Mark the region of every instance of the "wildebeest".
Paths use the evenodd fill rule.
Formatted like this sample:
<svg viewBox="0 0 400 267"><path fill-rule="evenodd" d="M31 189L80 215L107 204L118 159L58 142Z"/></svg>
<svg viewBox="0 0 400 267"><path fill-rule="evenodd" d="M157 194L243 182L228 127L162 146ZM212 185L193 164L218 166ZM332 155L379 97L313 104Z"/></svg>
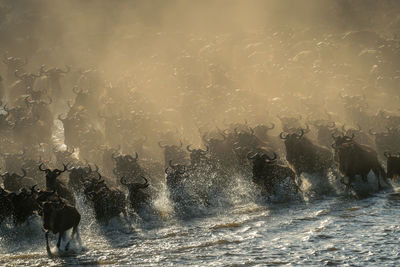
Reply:
<svg viewBox="0 0 400 267"><path fill-rule="evenodd" d="M380 154L385 152L386 151L396 151L400 150L400 131L394 128L386 128L386 131L380 132L375 132L371 129L370 128L369 133L375 137L375 141L377 149Z"/></svg>
<svg viewBox="0 0 400 267"><path fill-rule="evenodd" d="M55 169L51 170L47 168L43 170L43 164L42 162L39 166L39 170L45 172L46 176L46 190L52 191L55 190L60 197L64 198L69 201L69 203L73 204L75 203L75 199L73 193L61 182L56 179L63 173L68 170L67 165L63 164L64 168L63 170Z"/></svg>
<svg viewBox="0 0 400 267"><path fill-rule="evenodd" d="M378 160L376 151L369 147L368 146L359 144L353 140L354 136L353 134L351 137L345 135L341 136L332 136L335 140L332 146L335 150L335 154L336 160L339 165L339 171L345 176L349 177L349 186L352 183L356 175L360 175L362 179L366 182L368 173L372 170L377 178L379 188L381 188L381 184L380 179L382 178L386 180L386 173L381 165Z"/></svg>
<svg viewBox="0 0 400 267"><path fill-rule="evenodd" d="M137 212L138 212L141 206L146 203L150 200L150 195L145 191L143 190L145 189L149 186L148 181L144 176L140 176L144 179L144 183L131 183L127 182L125 178L123 176L120 180L121 184L127 187L129 192L129 196L128 197L132 208Z"/></svg>
<svg viewBox="0 0 400 267"><path fill-rule="evenodd" d="M115 153L111 156L115 163L115 168L113 169L113 173L118 177L126 176L131 178L138 177L145 174L144 173L144 172L140 166L137 161L138 159L138 154L136 151L135 155L136 155L134 159L131 155L118 155L118 157Z"/></svg>
<svg viewBox="0 0 400 267"><path fill-rule="evenodd" d="M44 89L46 90L53 96L57 99L61 94L62 93L62 89L60 81L61 77L70 71L70 67L66 65L66 70L63 70L59 68L50 68L46 70L45 66L41 66L40 71L41 77L35 81L34 89Z"/></svg>
<svg viewBox="0 0 400 267"><path fill-rule="evenodd" d="M297 175L299 175L303 172L310 173L317 173L322 174L326 173L327 169L331 167L333 163L332 158L332 154L330 150L324 147L313 144L307 137L304 137L304 130L300 128L300 133L289 133L281 132L280 138L284 140L286 151L286 158L288 162L292 165Z"/></svg>
<svg viewBox="0 0 400 267"><path fill-rule="evenodd" d="M97 172L98 178L93 178L87 179L84 183L85 188L84 192L87 197L92 203L95 214L97 220L107 223L111 218L119 216L121 213L126 215L125 194L120 190L113 188L109 188L106 184L101 175Z"/></svg>
<svg viewBox="0 0 400 267"><path fill-rule="evenodd" d="M13 209L13 205L9 196L10 192L5 190L1 187L0 188L0 223L2 223L2 221L12 216Z"/></svg>
<svg viewBox="0 0 400 267"><path fill-rule="evenodd" d="M48 237L49 231L51 231L55 234L59 234L57 245L58 248L60 248L61 240L67 230L73 228L72 235L72 239L76 235L79 241L78 226L82 217L75 207L65 203L64 204L61 200L57 202L49 201L44 202L40 205L42 217L43 217L43 228L45 232L46 243L46 247L48 254L51 254ZM69 249L70 240L68 241L65 247L65 251Z"/></svg>
<svg viewBox="0 0 400 267"><path fill-rule="evenodd" d="M34 182L32 178L26 178L27 173L26 173L25 169L21 168L23 174L21 175L14 173L10 174L9 172L0 175L3 178L4 182L4 186L5 190L13 191L15 192L26 186L31 186L35 183Z"/></svg>
<svg viewBox="0 0 400 267"><path fill-rule="evenodd" d="M195 168L203 166L208 166L210 162L209 158L207 155L208 151L209 153L209 148L210 147L206 146L206 150L198 149L191 149L191 145L188 145L187 147L187 151L190 152L190 166L191 168Z"/></svg>
<svg viewBox="0 0 400 267"><path fill-rule="evenodd" d="M387 152L385 152L384 155L387 159L387 177L392 179L396 178L400 176L400 153L396 153L394 154Z"/></svg>
<svg viewBox="0 0 400 267"><path fill-rule="evenodd" d="M68 187L76 191L81 191L83 188L83 184L84 182L92 173L93 172L90 165L86 166L88 167L76 167L69 169L68 168L69 176ZM98 172L98 167L96 164L96 168L95 172Z"/></svg>
<svg viewBox="0 0 400 267"><path fill-rule="evenodd" d="M170 145L162 144L161 140L158 144L160 148L164 149L164 159L165 167L169 167L168 166L169 161L171 161L184 164L185 163L186 155L185 151L182 148L183 145L181 140L179 146L175 145Z"/></svg>
<svg viewBox="0 0 400 267"><path fill-rule="evenodd" d="M30 193L26 190L24 189L19 192L13 192L8 195L8 197L11 201L13 207L12 212L14 223L19 224L26 222L29 217L33 215L34 215L34 211L38 210L38 206L36 202L32 193L31 191Z"/></svg>
<svg viewBox="0 0 400 267"><path fill-rule="evenodd" d="M330 147L331 143L331 135L335 128L335 122L331 121L321 120L315 120L310 122L317 130L317 138L318 144L326 147Z"/></svg>
<svg viewBox="0 0 400 267"><path fill-rule="evenodd" d="M253 176L253 180L256 184L261 186L265 190L268 195L275 193L274 188L275 186L284 180L289 177L293 182L297 190L297 186L295 178L295 173L290 167L282 165L276 163L277 156L274 152L274 158L269 157L266 153L254 153L248 152L247 158L252 161L253 165L252 170Z"/></svg>
<svg viewBox="0 0 400 267"><path fill-rule="evenodd" d="M7 67L7 83L10 84L15 81L15 79L14 74L16 70L18 70L22 71L22 69L28 62L27 58L23 59L16 57L9 57L6 55L4 55L3 58L3 62Z"/></svg>

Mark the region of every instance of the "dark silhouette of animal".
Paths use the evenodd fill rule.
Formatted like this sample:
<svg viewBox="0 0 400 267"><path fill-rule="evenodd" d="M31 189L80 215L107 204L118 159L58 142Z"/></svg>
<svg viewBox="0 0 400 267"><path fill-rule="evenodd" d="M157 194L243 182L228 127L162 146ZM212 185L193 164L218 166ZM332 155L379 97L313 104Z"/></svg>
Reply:
<svg viewBox="0 0 400 267"><path fill-rule="evenodd" d="M378 180L378 185L381 189L381 184L380 179L382 178L386 181L386 174L383 168L379 162L377 157L377 153L371 147L364 145L359 144L353 140L354 136L353 134L351 137L344 135L335 137L333 134L334 141L335 140L332 146L335 150L335 159L339 166L339 170L343 176L349 177L349 187L357 174L366 182L368 173L372 170Z"/></svg>
<svg viewBox="0 0 400 267"><path fill-rule="evenodd" d="M72 239L75 235L79 238L78 226L82 217L75 207L65 203L64 204L61 200L57 202L51 201L47 201L40 205L42 217L43 217L43 230L45 231L46 247L48 254L51 254L48 237L49 231L53 232L55 234L59 234L58 238L57 247L60 248L61 240L64 235L66 231L72 228ZM68 241L65 247L65 251L69 249L70 240Z"/></svg>
<svg viewBox="0 0 400 267"><path fill-rule="evenodd" d="M145 182L143 183L128 183L123 176L120 180L121 184L127 187L129 192L129 196L128 197L132 208L137 212L143 204L148 202L150 198L150 196L147 192L143 191L149 186L148 181L145 177L142 176Z"/></svg>
<svg viewBox="0 0 400 267"><path fill-rule="evenodd" d="M333 163L332 154L330 150L324 147L317 145L313 143L306 137L304 137L304 130L300 128L300 133L289 133L281 132L280 138L284 140L286 151L286 158L290 165L292 165L297 175L299 175L303 172L310 173L315 173L324 174L327 170Z"/></svg>
<svg viewBox="0 0 400 267"><path fill-rule="evenodd" d="M393 179L400 177L400 153L396 153L394 154L387 152L385 152L384 155L387 159L387 177Z"/></svg>
<svg viewBox="0 0 400 267"><path fill-rule="evenodd" d="M42 162L39 166L39 170L45 172L46 176L46 190L52 191L55 190L59 196L66 199L70 204L74 204L75 203L75 199L73 194L63 183L56 179L61 175L61 174L68 170L67 165L63 164L64 168L63 170L55 169L51 170L47 168L43 170L43 164Z"/></svg>

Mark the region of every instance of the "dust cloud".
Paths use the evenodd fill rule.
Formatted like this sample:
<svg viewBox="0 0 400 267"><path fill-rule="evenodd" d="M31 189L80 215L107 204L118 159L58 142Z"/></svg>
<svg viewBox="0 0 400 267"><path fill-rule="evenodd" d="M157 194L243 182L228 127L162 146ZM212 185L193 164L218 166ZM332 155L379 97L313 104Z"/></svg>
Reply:
<svg viewBox="0 0 400 267"><path fill-rule="evenodd" d="M41 66L63 68L70 65L71 71L61 79L63 94L57 102L58 108L53 108L54 116L68 111L67 102L75 97L72 91L84 71L91 70L97 82L94 95L92 121L103 135L103 143L115 146L119 141L109 139L104 129L103 121L97 114L132 121L131 140L124 141L135 147L141 138L145 137L145 150L141 153L152 155L154 150L158 151L157 142L172 135L189 143L201 144L200 132L229 127L231 123L246 123L251 126L273 122L280 127L278 116L301 116L304 125L307 119L332 119L339 123L383 130L386 125L378 125L365 118L379 113L383 109L398 112L400 76L399 36L400 28L400 5L398 1L345 0L329 1L310 0L306 1L241 1L229 0L210 1L158 0L136 1L77 0L61 1L39 0L35 1L1 0L0 5L0 50L4 55L28 59L27 72L38 73ZM0 72L5 83L6 65L1 63ZM354 113L350 107L358 105L360 114Z"/></svg>

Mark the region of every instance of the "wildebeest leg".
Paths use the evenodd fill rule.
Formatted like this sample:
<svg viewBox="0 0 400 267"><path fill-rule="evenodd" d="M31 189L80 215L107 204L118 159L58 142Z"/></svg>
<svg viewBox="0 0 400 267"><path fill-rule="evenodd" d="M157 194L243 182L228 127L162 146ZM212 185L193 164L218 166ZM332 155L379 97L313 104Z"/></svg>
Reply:
<svg viewBox="0 0 400 267"><path fill-rule="evenodd" d="M345 185L346 187L346 189L350 189L351 188L351 184L352 180L353 177L349 177L348 175L349 179L348 183L347 183L344 181L345 175L341 175L341 180L340 178L341 183Z"/></svg>
<svg viewBox="0 0 400 267"><path fill-rule="evenodd" d="M64 234L64 232L61 232L60 231L58 240L57 244L57 248L60 248L61 240Z"/></svg>
<svg viewBox="0 0 400 267"><path fill-rule="evenodd" d="M51 252L49 244L48 237L49 232L48 231L45 233L46 245L46 249L48 254L51 255Z"/></svg>
<svg viewBox="0 0 400 267"><path fill-rule="evenodd" d="M78 234L79 236L78 231L78 227L76 226L74 226L73 229L71 236L71 238L67 243L65 247L65 250L68 251L69 249L70 244L71 240L75 237L74 236Z"/></svg>
<svg viewBox="0 0 400 267"><path fill-rule="evenodd" d="M368 182L367 174L362 174L361 177L364 182ZM379 181L379 178L378 179Z"/></svg>
<svg viewBox="0 0 400 267"><path fill-rule="evenodd" d="M380 179L381 175L381 171L379 167L379 166L376 168L375 168L372 170L378 181L378 190L381 190L382 188L380 180L382 179ZM385 177L385 172L384 175Z"/></svg>

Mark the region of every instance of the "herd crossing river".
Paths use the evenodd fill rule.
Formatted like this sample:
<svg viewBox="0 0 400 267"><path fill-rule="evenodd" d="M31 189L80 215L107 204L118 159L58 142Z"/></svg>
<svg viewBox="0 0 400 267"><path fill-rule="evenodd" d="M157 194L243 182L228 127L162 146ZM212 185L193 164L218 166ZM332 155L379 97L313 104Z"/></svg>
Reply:
<svg viewBox="0 0 400 267"><path fill-rule="evenodd" d="M83 205L77 204L83 216L81 231L83 247L74 247L72 253L49 259L44 250L44 242L38 219L31 221L29 225L8 229L2 225L0 235L0 266L73 266L79 264L86 266L136 265L153 266L199 266L250 266L254 265L271 266L291 265L312 266L338 265L345 266L396 266L400 260L398 245L400 238L400 227L398 219L400 215L400 192L396 189L392 192L383 192L364 199L356 199L343 195L320 197L308 201L272 204L255 199L242 198L240 194L232 193L229 205L202 211L192 218L180 219L174 216L155 222L146 222L139 220L127 222L116 218L107 226L96 224L92 211Z"/></svg>

